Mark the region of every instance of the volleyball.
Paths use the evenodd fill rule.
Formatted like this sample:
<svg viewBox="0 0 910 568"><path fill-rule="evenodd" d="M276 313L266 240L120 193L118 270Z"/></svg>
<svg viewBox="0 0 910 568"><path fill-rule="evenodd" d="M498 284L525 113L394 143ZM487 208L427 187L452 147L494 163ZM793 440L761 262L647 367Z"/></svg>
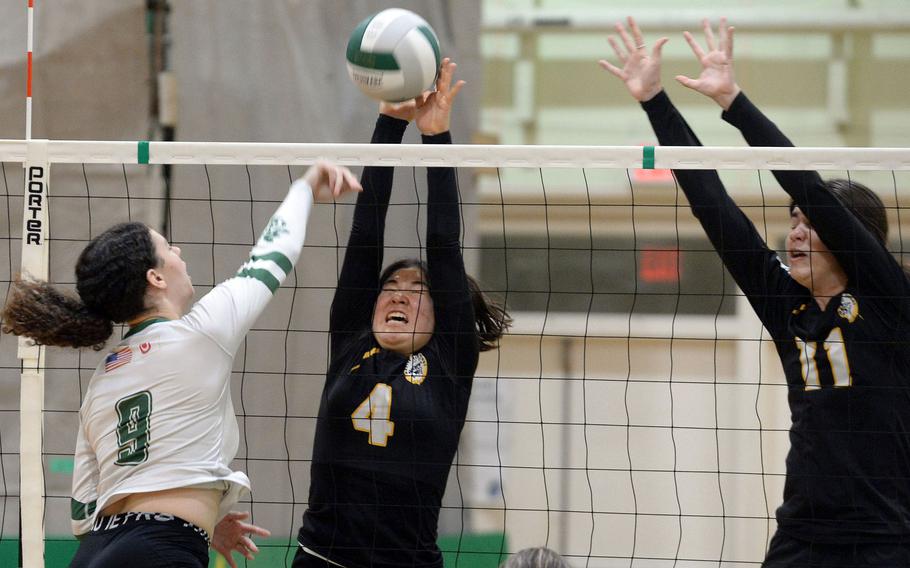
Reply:
<svg viewBox="0 0 910 568"><path fill-rule="evenodd" d="M417 96L432 85L437 76L441 61L438 38L435 32L423 18L407 9L390 8L364 19L351 34L346 51L347 68L351 79L360 90L372 98L392 102L400 102Z"/></svg>

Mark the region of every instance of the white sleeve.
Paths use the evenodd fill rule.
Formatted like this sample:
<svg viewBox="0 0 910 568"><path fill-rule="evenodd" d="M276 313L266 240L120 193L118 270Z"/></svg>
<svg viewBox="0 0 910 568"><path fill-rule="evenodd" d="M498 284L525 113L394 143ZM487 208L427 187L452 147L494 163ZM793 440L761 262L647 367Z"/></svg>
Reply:
<svg viewBox="0 0 910 568"><path fill-rule="evenodd" d="M298 259L304 243L307 223L313 202L312 190L306 182L301 179L292 184L286 197L270 220L251 252L249 260L242 265L235 276L220 284L202 298L183 319L189 325L215 340L224 350L233 355L248 331L270 300Z"/></svg>
<svg viewBox="0 0 910 568"><path fill-rule="evenodd" d="M81 422L77 434L77 441L75 450L71 500L71 522L73 534L78 536L90 531L94 521L98 496L99 468L96 457L93 450L86 439Z"/></svg>

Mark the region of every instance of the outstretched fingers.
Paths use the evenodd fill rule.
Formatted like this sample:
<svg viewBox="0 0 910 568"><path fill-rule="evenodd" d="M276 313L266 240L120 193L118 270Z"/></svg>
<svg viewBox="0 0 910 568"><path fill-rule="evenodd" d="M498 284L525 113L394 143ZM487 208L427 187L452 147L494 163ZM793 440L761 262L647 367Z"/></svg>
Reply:
<svg viewBox="0 0 910 568"><path fill-rule="evenodd" d="M683 34L684 38L696 57L699 61L703 60L705 56L705 53L689 31L684 31Z"/></svg>
<svg viewBox="0 0 910 568"><path fill-rule="evenodd" d="M457 64L449 58L444 58L440 67L440 72L436 82L436 93L446 98L451 103L467 82L463 80L459 80L452 84L452 80L454 73L457 68ZM418 107L423 106L434 97L434 93L426 93L422 101L418 102Z"/></svg>
<svg viewBox="0 0 910 568"><path fill-rule="evenodd" d="M241 536L239 544L234 548L249 560L255 560L255 554L259 553L259 549L251 539L245 536Z"/></svg>
<svg viewBox="0 0 910 568"><path fill-rule="evenodd" d="M735 81L732 61L733 41L733 28L728 25L726 18L721 18L718 27L716 37L709 20L703 20L703 28L707 47L703 50L690 32L684 32L684 37L701 65L701 71L697 78L693 78L682 75L677 76L676 80L683 85L713 99L718 105L727 110L739 92L739 88Z"/></svg>
<svg viewBox="0 0 910 568"><path fill-rule="evenodd" d="M684 75L675 75L675 80L684 86L691 89L696 90L699 84L698 80L689 77Z"/></svg>
<svg viewBox="0 0 910 568"><path fill-rule="evenodd" d="M248 512L233 511L229 513L216 525L212 540L212 547L221 554L229 566L237 568L232 556L232 552L238 552L249 560L253 560L255 554L259 552L258 546L246 535L256 535L267 537L271 534L268 530L249 523L241 522L250 516ZM332 165L325 162L320 162L311 169L315 170L320 176L329 175L328 170L332 169Z"/></svg>
<svg viewBox="0 0 910 568"><path fill-rule="evenodd" d="M723 43L722 42L723 49L726 54L728 59L732 61L733 55L734 34L735 28L727 25L726 19L722 18L721 20Z"/></svg>
<svg viewBox="0 0 910 568"><path fill-rule="evenodd" d="M462 89L467 82L463 80L459 80L451 90L449 94L449 98L450 102L455 99L455 98Z"/></svg>
<svg viewBox="0 0 910 568"><path fill-rule="evenodd" d="M436 83L436 90L442 92L446 92L450 89L451 81L456 65L450 58L446 57L442 61L439 74Z"/></svg>
<svg viewBox="0 0 910 568"><path fill-rule="evenodd" d="M607 40L611 46L618 59L624 64L625 64L628 58L627 54L624 50L620 48L619 44L613 35L607 37Z"/></svg>
<svg viewBox="0 0 910 568"><path fill-rule="evenodd" d="M640 29L635 20L632 16L628 16L627 20L629 27L632 33L632 37L635 43L634 44L636 50L640 49L645 47L645 43L643 39L643 35Z"/></svg>
<svg viewBox="0 0 910 568"><path fill-rule="evenodd" d="M707 47L709 51L713 51L717 49L716 39L714 35L712 27L709 19L705 17L702 21L702 26L704 33Z"/></svg>
<svg viewBox="0 0 910 568"><path fill-rule="evenodd" d="M669 37L662 37L657 40L654 45L652 49L651 56L655 61L660 62L662 55L662 49L665 44L669 41Z"/></svg>
<svg viewBox="0 0 910 568"><path fill-rule="evenodd" d="M626 75L622 70L606 60L599 60L598 63L602 68L622 80L626 80Z"/></svg>
<svg viewBox="0 0 910 568"><path fill-rule="evenodd" d="M628 32L623 24L618 23L614 26L617 32L622 40L627 52L631 54L636 50L636 45Z"/></svg>
<svg viewBox="0 0 910 568"><path fill-rule="evenodd" d="M597 62L601 68L623 81L627 89L636 100L643 101L649 100L661 90L660 74L662 50L669 38L663 37L655 41L650 50L645 43L642 31L633 17L628 17L625 23L617 22L614 27L617 34L606 37L619 62L615 64L603 58Z"/></svg>

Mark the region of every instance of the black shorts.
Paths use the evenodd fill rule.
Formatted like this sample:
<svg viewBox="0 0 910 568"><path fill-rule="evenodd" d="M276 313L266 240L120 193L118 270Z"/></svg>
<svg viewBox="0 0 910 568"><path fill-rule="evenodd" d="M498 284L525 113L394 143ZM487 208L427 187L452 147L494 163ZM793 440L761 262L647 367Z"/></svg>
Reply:
<svg viewBox="0 0 910 568"><path fill-rule="evenodd" d="M209 538L206 531L178 517L157 513L139 513L129 512L96 519L93 529L82 538L77 551L71 563L70 568L156 568L164 566L186 568L207 568L209 561Z"/></svg>
<svg viewBox="0 0 910 568"><path fill-rule="evenodd" d="M815 543L798 539L777 531L772 539L762 568L893 568L910 566L910 544L894 543Z"/></svg>

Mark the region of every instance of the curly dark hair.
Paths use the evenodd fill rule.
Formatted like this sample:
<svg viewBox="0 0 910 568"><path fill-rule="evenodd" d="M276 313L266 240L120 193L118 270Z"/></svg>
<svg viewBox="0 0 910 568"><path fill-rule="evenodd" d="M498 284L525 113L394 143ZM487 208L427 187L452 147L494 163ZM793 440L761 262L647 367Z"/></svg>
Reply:
<svg viewBox="0 0 910 568"><path fill-rule="evenodd" d="M513 322L505 307L494 301L484 294L478 282L471 275L466 275L475 314L475 325L481 352L498 348L498 341ZM429 274L427 263L414 257L396 261L385 268L380 275L379 282L381 289L394 273L401 269L414 268L421 270L425 276ZM430 288L432 294L433 283L429 282Z"/></svg>
<svg viewBox="0 0 910 568"><path fill-rule="evenodd" d="M81 253L76 265L76 288L79 296L58 289L47 282L18 279L12 283L8 300L3 311L3 332L30 337L38 344L77 348L88 347L100 350L113 332L113 323L125 322L137 316L145 310L146 272L159 265L149 228L142 223L130 222L113 226L92 240Z"/></svg>

